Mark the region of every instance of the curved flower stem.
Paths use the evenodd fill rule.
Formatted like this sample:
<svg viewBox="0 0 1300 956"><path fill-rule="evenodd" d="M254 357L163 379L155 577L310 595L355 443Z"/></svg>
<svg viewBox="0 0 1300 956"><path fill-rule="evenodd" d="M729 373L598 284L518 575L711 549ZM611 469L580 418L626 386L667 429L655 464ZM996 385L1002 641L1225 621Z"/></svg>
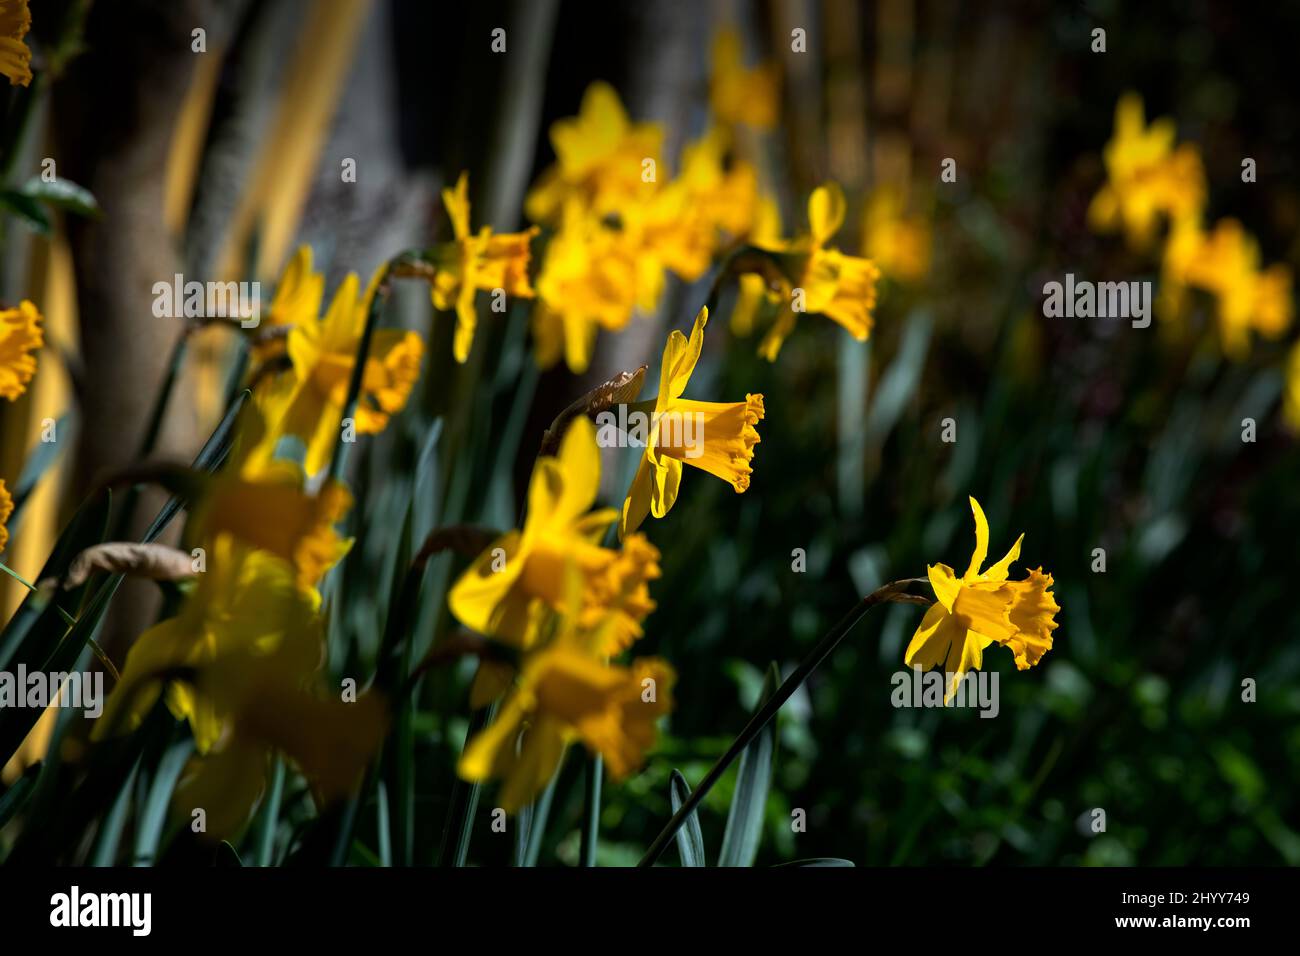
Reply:
<svg viewBox="0 0 1300 956"><path fill-rule="evenodd" d="M927 605L932 603L929 599L906 593L909 584L926 582L925 578L910 578L889 583L866 596L828 632L819 641L754 716L657 836L638 863L638 867L648 867L653 865L691 814L732 763L819 665L872 607L882 603L909 603Z"/></svg>

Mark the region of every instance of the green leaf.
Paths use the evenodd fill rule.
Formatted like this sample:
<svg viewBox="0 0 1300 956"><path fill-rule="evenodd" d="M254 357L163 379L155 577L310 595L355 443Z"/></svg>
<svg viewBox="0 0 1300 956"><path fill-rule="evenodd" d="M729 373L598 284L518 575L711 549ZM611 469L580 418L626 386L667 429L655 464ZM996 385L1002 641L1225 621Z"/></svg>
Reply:
<svg viewBox="0 0 1300 956"><path fill-rule="evenodd" d="M773 868L797 867L855 867L856 865L851 861L840 858L811 858L778 864L774 864Z"/></svg>
<svg viewBox="0 0 1300 956"><path fill-rule="evenodd" d="M168 808L179 777L192 753L195 745L190 737L173 744L160 761L138 819L132 864L136 866L149 866L155 863Z"/></svg>
<svg viewBox="0 0 1300 956"><path fill-rule="evenodd" d="M37 763L27 769L21 777L17 780L0 795L0 830L21 809L35 788L37 778L41 770L41 764Z"/></svg>
<svg viewBox="0 0 1300 956"><path fill-rule="evenodd" d="M43 236L50 236L52 229L49 218L42 204L32 197L13 190L1 190L0 195L0 205L18 218L31 230Z"/></svg>
<svg viewBox="0 0 1300 956"><path fill-rule="evenodd" d="M698 813L692 813L683 826L677 832L675 836L682 866L687 867L707 867L705 851ZM670 796L672 809L675 814L690 796L691 791L685 777L675 768L670 775Z"/></svg>
<svg viewBox="0 0 1300 956"><path fill-rule="evenodd" d="M214 866L222 868L227 867L243 867L242 862L235 848L227 841L223 840L217 847L214 862Z"/></svg>
<svg viewBox="0 0 1300 956"><path fill-rule="evenodd" d="M736 786L729 812L718 865L725 867L748 867L753 865L761 838L764 812L770 781L776 722L770 720L743 751L739 761ZM758 709L770 698L781 682L778 668L773 664L769 670Z"/></svg>
<svg viewBox="0 0 1300 956"><path fill-rule="evenodd" d="M28 180L20 189L21 195L37 200L47 205L83 216L97 218L102 214L94 195L88 190L72 181L58 178L48 181L38 175Z"/></svg>
<svg viewBox="0 0 1300 956"><path fill-rule="evenodd" d="M29 498L42 477L58 459L60 450L65 443L50 441L41 441L34 446L28 456L12 491L13 509L9 519L10 532L15 528ZM69 417L66 413L55 422L55 435L62 433L66 427Z"/></svg>

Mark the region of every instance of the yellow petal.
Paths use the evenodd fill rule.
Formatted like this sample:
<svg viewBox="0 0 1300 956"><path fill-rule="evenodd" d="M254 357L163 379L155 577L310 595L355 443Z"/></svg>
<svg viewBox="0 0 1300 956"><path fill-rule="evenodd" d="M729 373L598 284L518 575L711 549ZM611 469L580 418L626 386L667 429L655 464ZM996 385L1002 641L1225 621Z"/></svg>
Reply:
<svg viewBox="0 0 1300 956"><path fill-rule="evenodd" d="M707 307L703 307L696 316L689 340L678 330L673 330L670 334L662 358L659 403L682 396L702 352L704 329L708 319Z"/></svg>
<svg viewBox="0 0 1300 956"><path fill-rule="evenodd" d="M983 511L977 500L970 496L969 501L974 517L976 542L970 563L964 577L969 580L978 577L980 567L986 560L989 542L989 527Z"/></svg>
<svg viewBox="0 0 1300 956"><path fill-rule="evenodd" d="M829 182L815 189L809 199L808 210L811 234L814 244L818 246L824 245L839 229L846 215L847 205L843 191L837 183Z"/></svg>

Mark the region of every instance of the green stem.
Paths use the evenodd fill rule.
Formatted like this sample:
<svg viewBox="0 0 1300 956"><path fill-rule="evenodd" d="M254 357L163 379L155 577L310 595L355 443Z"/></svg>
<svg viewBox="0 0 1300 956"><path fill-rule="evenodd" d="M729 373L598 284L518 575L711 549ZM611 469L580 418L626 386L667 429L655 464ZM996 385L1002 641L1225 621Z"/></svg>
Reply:
<svg viewBox="0 0 1300 956"><path fill-rule="evenodd" d="M660 832L639 862L637 867L648 867L654 864L695 809L732 763L819 665L872 607L882 603L893 602L931 604L929 600L905 593L907 586L926 579L913 578L896 581L885 585L865 597L823 637L768 700L754 715L744 729Z"/></svg>
<svg viewBox="0 0 1300 956"><path fill-rule="evenodd" d="M599 825L603 771L603 756L597 753L590 756L585 767L585 793L584 820L581 837L580 866L585 867L595 867L599 830Z"/></svg>

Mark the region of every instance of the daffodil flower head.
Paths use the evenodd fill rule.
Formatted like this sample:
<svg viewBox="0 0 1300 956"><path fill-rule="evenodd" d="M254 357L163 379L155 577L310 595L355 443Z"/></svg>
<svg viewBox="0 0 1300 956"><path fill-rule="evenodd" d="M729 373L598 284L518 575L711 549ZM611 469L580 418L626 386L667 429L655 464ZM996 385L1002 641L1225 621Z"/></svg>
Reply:
<svg viewBox="0 0 1300 956"><path fill-rule="evenodd" d="M296 570L298 586L320 604L316 587L325 573L349 553L353 539L341 537L336 528L351 508L352 496L344 484L327 478L314 493L308 491L305 471L297 462L273 457L276 436L269 432L259 409L250 403L240 415L235 449L223 469L210 479L193 517L197 540L209 542L225 534L279 557Z"/></svg>
<svg viewBox="0 0 1300 956"><path fill-rule="evenodd" d="M328 463L339 436L352 373L367 318L383 267L373 275L366 293L360 297L358 276L350 273L339 286L323 319L302 320L288 335L288 352L293 370L272 380L257 391L256 399L273 434L298 436L306 446L304 467L308 475L317 475ZM385 428L391 415L403 409L418 377L424 344L417 332L397 329L380 329L373 333L354 416L355 431L359 434L376 434Z"/></svg>
<svg viewBox="0 0 1300 956"><path fill-rule="evenodd" d="M33 353L43 345L41 314L33 303L24 299L17 307L0 309L0 396L13 401L22 395L37 370L37 359Z"/></svg>
<svg viewBox="0 0 1300 956"><path fill-rule="evenodd" d="M1023 533L1001 560L982 570L988 554L989 527L980 505L972 496L969 500L975 520L976 545L967 569L959 578L951 567L940 563L928 567L928 577L938 600L927 612L906 649L905 664L926 669L942 664L951 678L944 700L950 700L965 673L983 667L983 652L990 644L997 643L1012 649L1018 669L1026 669L1036 664L1053 645L1052 631L1058 626L1054 619L1059 608L1051 591L1053 579L1038 568L1021 581L1008 581L1010 566L1019 558Z"/></svg>
<svg viewBox="0 0 1300 956"><path fill-rule="evenodd" d="M1088 221L1095 231L1106 232L1122 229L1133 248L1142 249L1149 246L1161 221L1188 217L1199 218L1206 202L1206 188L1203 164L1197 150L1189 144L1175 147L1176 131L1172 120L1164 117L1146 125L1143 102L1140 96L1130 92L1121 97L1116 107L1114 134L1104 149L1103 157L1108 179L1093 199L1088 209Z"/></svg>
<svg viewBox="0 0 1300 956"><path fill-rule="evenodd" d="M664 136L663 128L653 123L631 123L616 91L609 84L599 81L591 84L584 94L578 116L559 120L550 128L550 139L558 161L545 172L525 199L525 213L532 222L553 223L558 220L567 201L577 197L599 217L645 200L653 192L655 183L643 178L647 160L658 164Z"/></svg>
<svg viewBox="0 0 1300 956"><path fill-rule="evenodd" d="M14 503L3 479L0 479L0 553L4 550L9 538L7 523L14 509Z"/></svg>
<svg viewBox="0 0 1300 956"><path fill-rule="evenodd" d="M320 312L324 288L324 275L314 271L311 246L305 244L300 246L280 277L271 304L262 317L252 347L252 357L256 362L261 363L285 354L287 334L300 324L315 322Z"/></svg>
<svg viewBox="0 0 1300 956"><path fill-rule="evenodd" d="M619 531L623 538L635 531L649 514L662 519L673 506L679 491L684 463L700 469L731 484L738 494L749 488L754 447L760 440L756 425L765 415L763 394L747 394L744 402L729 403L705 402L682 398L700 356L708 317L707 307L698 313L689 339L678 330L671 331L662 357L659 395L646 404L651 423L645 450L622 510ZM665 428L665 422L701 422L701 433L686 442L686 428Z"/></svg>
<svg viewBox="0 0 1300 956"><path fill-rule="evenodd" d="M99 739L137 727L162 694L174 716L189 723L200 760L182 788L184 805L207 808L209 835L228 835L246 819L263 786L270 753L280 750L300 765L322 799L335 799L352 787L384 732L385 708L369 694L350 704L317 696L310 688L318 680L324 649L320 620L311 601L297 585L292 566L269 553L252 549L228 536L214 544L207 568L177 616L158 623L139 637L128 654L121 680L111 694L92 736Z"/></svg>
<svg viewBox="0 0 1300 956"><path fill-rule="evenodd" d="M657 720L671 710L675 673L667 662L654 658L637 660L629 667L610 666L563 643L528 655L513 692L507 697L494 723L468 743L457 768L462 779L475 782L498 778L504 782L498 797L501 807L511 814L529 803L552 778L569 743L579 739L593 752L600 753L613 780L623 780L643 763L646 752L655 744Z"/></svg>
<svg viewBox="0 0 1300 956"><path fill-rule="evenodd" d="M0 73L6 76L11 84L28 87L33 77L30 67L31 51L23 40L31 27L31 17L27 0L0 0Z"/></svg>
<svg viewBox="0 0 1300 956"><path fill-rule="evenodd" d="M759 345L759 354L774 362L782 345L796 324L796 311L824 315L842 326L860 341L868 338L872 328L880 269L869 259L848 255L827 244L843 224L847 207L842 189L835 183L827 183L814 190L808 202L809 233L806 237L777 245L774 251L791 284L790 303L784 307Z"/></svg>
<svg viewBox="0 0 1300 956"><path fill-rule="evenodd" d="M712 45L712 67L710 79L710 105L718 122L729 125L747 125L759 130L769 130L775 125L779 103L779 88L777 72L772 64L761 63L747 69L743 62L741 38L735 28L723 28L716 33Z"/></svg>
<svg viewBox="0 0 1300 956"><path fill-rule="evenodd" d="M581 573L583 624L589 624L611 611L621 614L620 641L625 644L640 635L640 621L655 607L648 594L648 581L659 575L658 551L642 538L624 542L622 549L601 548L599 541L618 516L616 509L591 510L599 488L600 461L593 423L581 415L572 422L561 443L558 457L539 457L529 485L527 512L522 531L511 531L495 540L453 586L448 597L452 613L464 626L526 650L538 642L538 608L562 609L565 605L565 569L571 565Z"/></svg>
<svg viewBox="0 0 1300 956"><path fill-rule="evenodd" d="M441 310L455 310L457 318L452 350L457 361L463 363L468 358L477 322L475 295L478 290L499 290L512 297L531 298L535 295L529 279L530 243L537 230L533 228L520 233L494 235L489 227L482 227L478 233L471 232L467 173L462 172L453 189L444 189L442 195L454 233L454 240L435 249L433 258L436 271L431 283L431 295L434 306Z"/></svg>

